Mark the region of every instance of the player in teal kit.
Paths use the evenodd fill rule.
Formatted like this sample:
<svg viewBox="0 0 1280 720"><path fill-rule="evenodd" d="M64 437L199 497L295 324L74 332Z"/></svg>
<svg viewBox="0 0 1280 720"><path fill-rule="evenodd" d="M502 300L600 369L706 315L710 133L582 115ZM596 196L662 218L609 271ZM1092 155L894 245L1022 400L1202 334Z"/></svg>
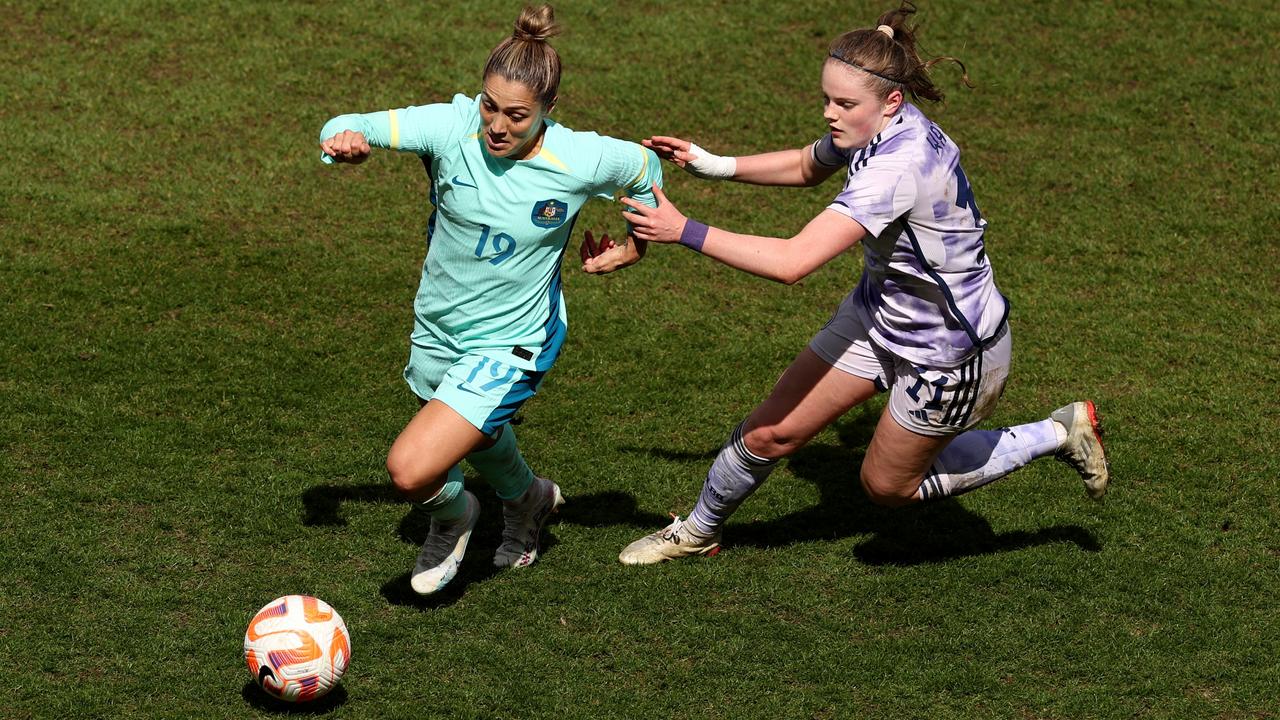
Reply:
<svg viewBox="0 0 1280 720"><path fill-rule="evenodd" d="M405 379L423 404L388 452L387 468L397 489L408 499L423 502L432 518L430 533L419 554L410 584L420 594L436 593L454 577L478 516L479 502L463 488L459 463L464 457L495 490L504 503L504 533L493 562L500 567L523 567L536 561L542 524L563 501L558 485L534 475L519 452L510 421L522 403L534 394L559 353L567 329L559 266L579 210L591 196L611 197L618 191L652 207L656 204L652 189L661 183L661 167L654 153L637 144L565 128L547 117L556 100L560 74L560 59L545 40L557 31L550 6L523 11L511 36L492 51L483 76L484 91L473 99L459 94L452 102L335 117L320 132L324 162L363 163L374 146L419 155L432 179L431 200L435 208L428 223L429 247L414 305L414 326ZM614 245L606 239L598 250L589 239L586 252L613 269L638 260L644 248L640 241Z"/></svg>

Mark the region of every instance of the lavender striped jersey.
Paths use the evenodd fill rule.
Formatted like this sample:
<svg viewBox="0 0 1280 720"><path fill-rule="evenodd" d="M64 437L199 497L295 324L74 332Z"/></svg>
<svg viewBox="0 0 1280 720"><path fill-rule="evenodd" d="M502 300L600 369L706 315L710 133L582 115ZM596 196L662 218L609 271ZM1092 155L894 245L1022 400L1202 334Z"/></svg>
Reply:
<svg viewBox="0 0 1280 720"><path fill-rule="evenodd" d="M1002 327L1010 307L995 285L993 271L985 253L983 235L985 227L959 160L959 149L942 130L913 105L905 102L886 128L862 148L845 151L834 146L830 133L813 145L813 158L826 167L848 164L846 184L828 208L858 221L869 233L863 240L864 272L851 298L874 340L905 360L927 367L952 367L965 361Z"/></svg>

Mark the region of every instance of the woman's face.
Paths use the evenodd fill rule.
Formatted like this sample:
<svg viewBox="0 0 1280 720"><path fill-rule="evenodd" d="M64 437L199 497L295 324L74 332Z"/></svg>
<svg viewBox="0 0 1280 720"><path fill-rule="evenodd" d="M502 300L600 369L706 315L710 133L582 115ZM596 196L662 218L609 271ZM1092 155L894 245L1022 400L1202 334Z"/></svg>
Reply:
<svg viewBox="0 0 1280 720"><path fill-rule="evenodd" d="M883 100L878 98L869 81L871 76L860 70L847 66L836 60L831 59L824 63L821 82L824 98L823 115L828 124L835 145L844 150L863 148L883 129L902 104L903 98L901 90L894 90Z"/></svg>
<svg viewBox="0 0 1280 720"><path fill-rule="evenodd" d="M517 160L522 160L534 156L540 148L543 132L545 115L551 110L552 105L545 106L536 99L530 89L522 83L508 79L496 74L491 74L484 79L484 86L480 106L480 114L485 145L491 156Z"/></svg>

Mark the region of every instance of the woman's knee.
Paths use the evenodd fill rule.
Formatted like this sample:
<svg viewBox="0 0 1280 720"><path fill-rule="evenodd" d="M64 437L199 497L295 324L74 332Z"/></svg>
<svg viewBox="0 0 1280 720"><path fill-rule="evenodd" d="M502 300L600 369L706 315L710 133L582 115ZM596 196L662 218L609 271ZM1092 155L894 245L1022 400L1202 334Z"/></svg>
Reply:
<svg viewBox="0 0 1280 720"><path fill-rule="evenodd" d="M430 471L429 467L411 453L404 451L393 445L387 457L386 464L387 471L392 483L400 493L410 496L418 494L439 484L443 477L443 473L435 473Z"/></svg>
<svg viewBox="0 0 1280 720"><path fill-rule="evenodd" d="M919 482L912 483L896 482L864 464L860 473L861 483L869 499L874 503L881 506L894 508L908 505L915 501Z"/></svg>
<svg viewBox="0 0 1280 720"><path fill-rule="evenodd" d="M749 419L744 427L743 440L748 451L759 457L771 459L783 458L790 455L802 447L807 439L798 437L794 434L786 432L785 428L777 424L762 424L754 427Z"/></svg>

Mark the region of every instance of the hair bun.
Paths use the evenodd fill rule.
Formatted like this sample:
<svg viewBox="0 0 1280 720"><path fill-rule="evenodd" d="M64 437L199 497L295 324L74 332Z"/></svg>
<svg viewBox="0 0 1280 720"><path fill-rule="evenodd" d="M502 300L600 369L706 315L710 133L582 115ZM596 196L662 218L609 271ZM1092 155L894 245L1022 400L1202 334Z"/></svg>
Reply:
<svg viewBox="0 0 1280 720"><path fill-rule="evenodd" d="M560 29L555 21L553 8L549 5L543 5L536 7L526 6L515 23L512 38L517 41L528 42L544 42L560 33Z"/></svg>

